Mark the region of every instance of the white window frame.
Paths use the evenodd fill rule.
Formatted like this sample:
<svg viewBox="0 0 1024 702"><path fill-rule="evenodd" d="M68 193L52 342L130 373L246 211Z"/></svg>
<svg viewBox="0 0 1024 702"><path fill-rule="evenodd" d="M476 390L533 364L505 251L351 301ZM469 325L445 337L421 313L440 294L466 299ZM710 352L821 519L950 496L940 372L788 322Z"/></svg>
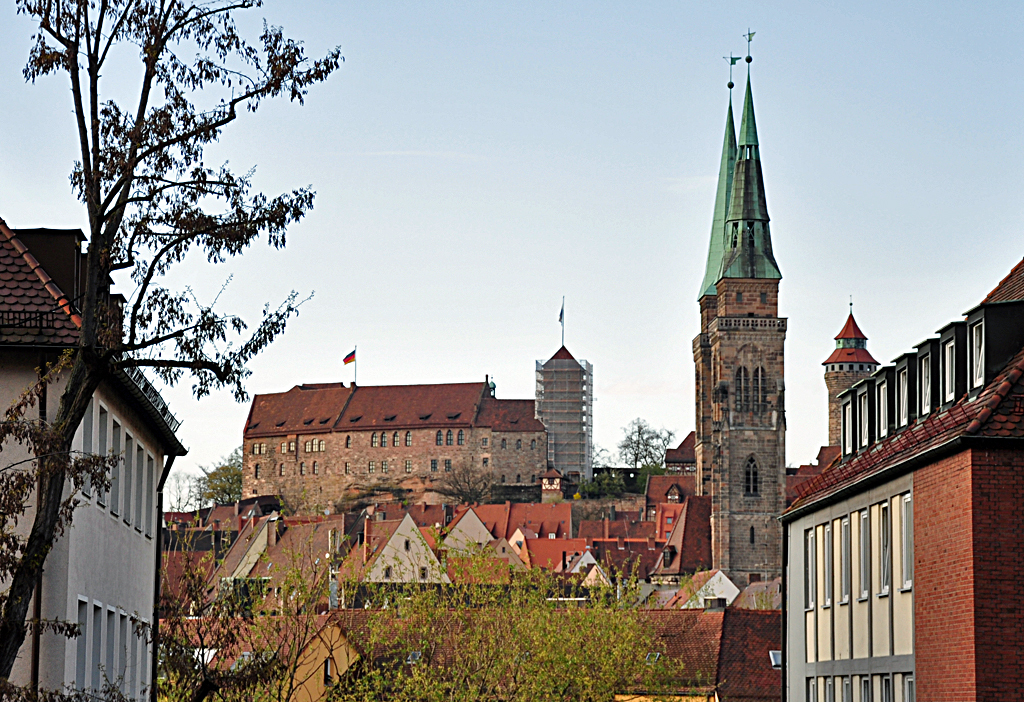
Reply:
<svg viewBox="0 0 1024 702"><path fill-rule="evenodd" d="M842 702L853 702L852 685L852 679L848 675L842 678L843 691L842 694Z"/></svg>
<svg viewBox="0 0 1024 702"><path fill-rule="evenodd" d="M860 597L865 600L870 594L871 560L870 547L871 543L870 536L870 519L869 510L860 511L860 532L859 536L860 558Z"/></svg>
<svg viewBox="0 0 1024 702"><path fill-rule="evenodd" d="M931 398L930 355L924 355L919 360L919 371L918 375L919 383L919 398L920 414L922 417L930 413L931 409L930 402Z"/></svg>
<svg viewBox="0 0 1024 702"><path fill-rule="evenodd" d="M886 675L881 678L882 702L893 702L892 697L892 678L890 675Z"/></svg>
<svg viewBox="0 0 1024 702"><path fill-rule="evenodd" d="M887 500L879 505L879 571L880 575L879 594L884 595L889 594L891 583L891 561L890 557L891 545L891 516L889 512L889 504Z"/></svg>
<svg viewBox="0 0 1024 702"><path fill-rule="evenodd" d="M887 436L888 430L888 412L887 381L883 381L878 385L877 394L877 398L876 413L878 426L877 435L880 438Z"/></svg>
<svg viewBox="0 0 1024 702"><path fill-rule="evenodd" d="M845 604L849 603L852 589L851 558L851 526L849 516L842 518L841 525L841 597L840 603Z"/></svg>
<svg viewBox="0 0 1024 702"><path fill-rule="evenodd" d="M861 447L867 447L869 442L869 394L865 392L859 395L859 401L858 410L860 415L859 422L861 437L859 442Z"/></svg>
<svg viewBox="0 0 1024 702"><path fill-rule="evenodd" d="M984 326L984 319L971 326L970 331L971 355L971 385L972 389L981 387L984 383L984 353L985 349Z"/></svg>
<svg viewBox="0 0 1024 702"><path fill-rule="evenodd" d="M908 395L909 385L909 376L907 368L903 368L897 374L897 404L898 422L899 426L905 426L909 424L909 399Z"/></svg>
<svg viewBox="0 0 1024 702"><path fill-rule="evenodd" d="M824 594L822 608L831 607L832 601L833 580L834 566L832 531L832 522L830 521L823 526L823 555L824 567L823 574Z"/></svg>
<svg viewBox="0 0 1024 702"><path fill-rule="evenodd" d="M913 508L912 495L909 493L904 495L901 504L902 508L901 519L902 573L903 589L910 589L913 585L913 572L914 568L913 557Z"/></svg>
<svg viewBox="0 0 1024 702"><path fill-rule="evenodd" d="M872 689L870 676L866 675L861 675L861 702L871 702L872 696Z"/></svg>
<svg viewBox="0 0 1024 702"><path fill-rule="evenodd" d="M843 404L842 413L842 429L843 453L846 454L852 453L853 447L852 405L852 401Z"/></svg>
<svg viewBox="0 0 1024 702"><path fill-rule="evenodd" d="M944 344L943 349L943 398L944 402L952 402L955 398L955 340L952 339Z"/></svg>
<svg viewBox="0 0 1024 702"><path fill-rule="evenodd" d="M804 598L805 610L811 610L815 607L816 597L816 558L815 535L815 528L805 529L804 539L805 561L804 566L805 570L804 585L805 589Z"/></svg>
<svg viewBox="0 0 1024 702"><path fill-rule="evenodd" d="M806 698L807 702L818 702L817 693L817 681L815 677L807 678L807 683Z"/></svg>
<svg viewBox="0 0 1024 702"><path fill-rule="evenodd" d="M833 677L829 676L825 678L825 702L835 702L834 689L834 682Z"/></svg>
<svg viewBox="0 0 1024 702"><path fill-rule="evenodd" d="M916 698L916 691L914 677L913 675L905 675L904 678L904 697L903 695L904 702L915 702Z"/></svg>

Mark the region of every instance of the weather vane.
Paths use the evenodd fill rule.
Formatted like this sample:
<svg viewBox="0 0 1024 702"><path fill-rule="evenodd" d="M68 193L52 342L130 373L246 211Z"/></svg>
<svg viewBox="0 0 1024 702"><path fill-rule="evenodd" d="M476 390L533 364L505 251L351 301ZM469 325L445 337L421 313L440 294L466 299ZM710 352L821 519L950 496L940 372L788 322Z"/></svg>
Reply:
<svg viewBox="0 0 1024 702"><path fill-rule="evenodd" d="M852 295L850 295L849 305L850 311L850 315L852 315L852 305L853 307L852 299Z"/></svg>
<svg viewBox="0 0 1024 702"><path fill-rule="evenodd" d="M750 31L748 26L748 33L743 35L747 42L748 48L747 55L744 60L749 64L752 62L752 58L750 54L750 43L752 42L755 32Z"/></svg>
<svg viewBox="0 0 1024 702"><path fill-rule="evenodd" d="M730 51L730 55L727 57L723 57L723 59L729 61L730 70L730 74L729 81L726 86L731 90L734 86L732 78L732 70L734 65L739 61L741 57L734 57Z"/></svg>

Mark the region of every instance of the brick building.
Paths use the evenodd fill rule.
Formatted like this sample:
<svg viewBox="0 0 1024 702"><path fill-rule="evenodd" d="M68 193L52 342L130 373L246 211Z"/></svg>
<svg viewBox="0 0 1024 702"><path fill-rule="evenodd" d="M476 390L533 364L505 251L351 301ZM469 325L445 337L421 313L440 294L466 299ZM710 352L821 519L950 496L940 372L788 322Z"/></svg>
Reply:
<svg viewBox="0 0 1024 702"><path fill-rule="evenodd" d="M701 331L692 343L696 369L696 494L711 498L712 564L744 587L750 580L776 578L781 572L781 533L777 517L785 507L784 344L788 320L778 317L778 291L781 274L773 254L749 73L737 145L730 99L706 272L700 291Z"/></svg>
<svg viewBox="0 0 1024 702"><path fill-rule="evenodd" d="M1023 260L980 304L898 359L840 393L842 458L797 488L797 499L783 517L787 552L784 582L784 688L786 699L819 701L827 699L913 701L1020 699L1024 678L1024 618L1019 587L1024 578L1024 553L1018 543L1024 528L1024 275Z"/></svg>
<svg viewBox="0 0 1024 702"><path fill-rule="evenodd" d="M346 386L342 383L297 385L285 393L257 395L253 400L244 432L243 495L279 494L294 503L325 508L348 496L395 489L421 496L430 492L432 484L446 473L468 465L491 471L496 484L535 484L547 468L547 437L543 426L535 417L533 400L496 400L493 383L478 383L390 386Z"/></svg>

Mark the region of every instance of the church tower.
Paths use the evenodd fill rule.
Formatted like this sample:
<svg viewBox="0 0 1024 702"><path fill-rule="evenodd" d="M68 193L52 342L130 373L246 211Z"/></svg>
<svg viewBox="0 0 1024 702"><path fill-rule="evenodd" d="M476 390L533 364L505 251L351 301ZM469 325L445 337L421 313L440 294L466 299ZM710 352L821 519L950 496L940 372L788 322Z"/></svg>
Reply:
<svg viewBox="0 0 1024 702"><path fill-rule="evenodd" d="M841 407L838 396L860 380L870 376L877 369L879 364L866 349L867 338L857 324L853 316L851 303L850 313L843 328L835 338L837 346L833 352L822 364L825 368L825 380L828 391L829 423L829 446L839 446L841 442Z"/></svg>
<svg viewBox="0 0 1024 702"><path fill-rule="evenodd" d="M712 566L721 569L740 587L759 578L771 579L781 574L781 531L777 518L785 506L784 344L787 320L778 316L778 290L781 274L773 255L748 64L748 74L738 144L734 140L731 100L727 121L706 272L699 295L702 331L693 343L696 372L696 432L697 492L712 497Z"/></svg>

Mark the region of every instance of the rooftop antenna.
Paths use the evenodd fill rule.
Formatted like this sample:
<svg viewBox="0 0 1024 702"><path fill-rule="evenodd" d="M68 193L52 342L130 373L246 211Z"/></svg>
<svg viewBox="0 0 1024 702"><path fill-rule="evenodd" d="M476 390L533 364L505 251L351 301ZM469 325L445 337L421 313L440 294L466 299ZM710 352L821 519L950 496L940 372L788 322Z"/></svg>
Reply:
<svg viewBox="0 0 1024 702"><path fill-rule="evenodd" d="M730 51L730 55L727 57L723 57L723 59L729 61L729 65L730 69L729 74L729 82L726 84L731 93L731 91L734 87L733 76L732 77L733 67L742 57L734 57Z"/></svg>
<svg viewBox="0 0 1024 702"><path fill-rule="evenodd" d="M747 55L745 58L745 60L748 65L748 74L749 72L749 65L753 60L751 55L750 48L750 44L754 38L755 32L750 31L748 26L748 33L743 35L747 42Z"/></svg>

